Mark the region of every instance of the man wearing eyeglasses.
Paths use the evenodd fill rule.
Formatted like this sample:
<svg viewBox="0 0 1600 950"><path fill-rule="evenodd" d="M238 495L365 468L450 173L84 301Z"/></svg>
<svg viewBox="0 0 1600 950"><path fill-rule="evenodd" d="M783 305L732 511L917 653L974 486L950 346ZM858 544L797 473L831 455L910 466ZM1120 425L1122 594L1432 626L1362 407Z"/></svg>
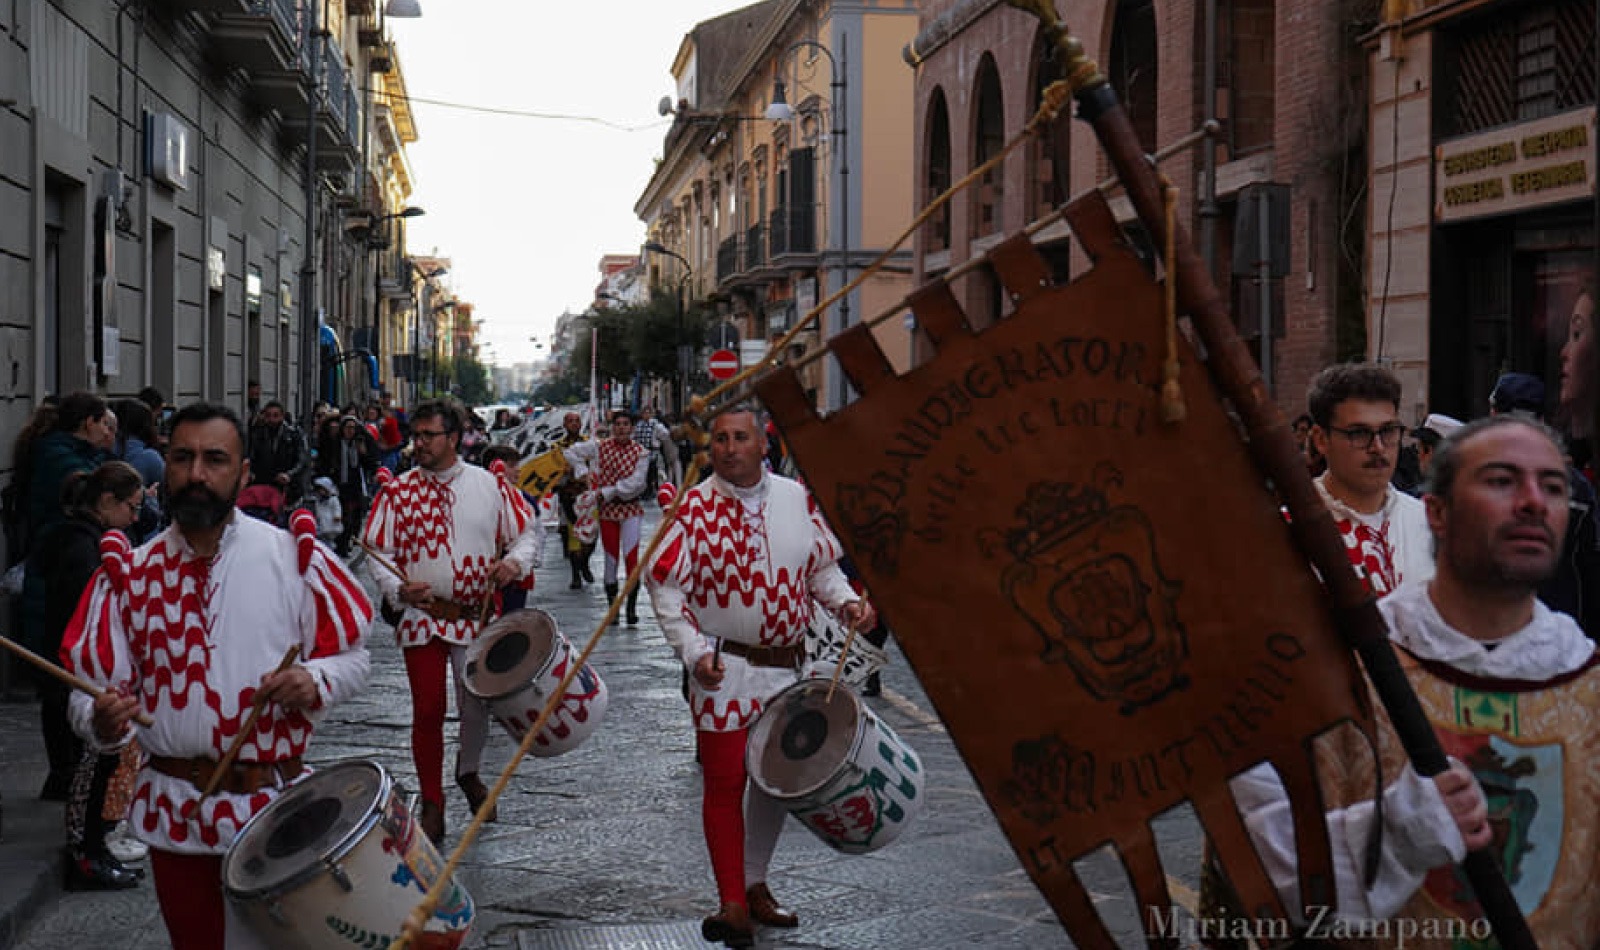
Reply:
<svg viewBox="0 0 1600 950"><path fill-rule="evenodd" d="M1342 535L1351 563L1375 596L1385 594L1408 582L1428 580L1434 573L1432 542L1422 502L1398 491L1391 484L1399 456L1401 438L1407 429L1398 416L1402 387L1395 374L1371 362L1328 366L1313 380L1308 397L1312 444L1326 459L1327 469L1315 482Z"/></svg>
<svg viewBox="0 0 1600 950"><path fill-rule="evenodd" d="M488 713L483 703L464 689L465 649L478 637L485 603L495 590L528 575L539 564L544 529L517 487L479 467L466 464L458 454L467 412L451 400L418 404L411 417L414 467L390 483L375 499L361 542L398 567L404 578L379 569L374 573L390 605L406 607L396 630L403 654L413 702L412 751L423 801L418 823L436 844L445 834L443 781L446 666L453 667L460 727L456 780L474 813L487 798L487 788L478 775L487 732Z"/></svg>

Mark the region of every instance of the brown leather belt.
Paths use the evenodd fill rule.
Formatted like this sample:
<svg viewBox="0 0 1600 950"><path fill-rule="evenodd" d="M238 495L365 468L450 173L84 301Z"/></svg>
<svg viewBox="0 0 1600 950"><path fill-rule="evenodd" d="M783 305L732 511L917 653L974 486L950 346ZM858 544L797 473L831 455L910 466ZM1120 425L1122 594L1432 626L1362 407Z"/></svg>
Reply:
<svg viewBox="0 0 1600 950"><path fill-rule="evenodd" d="M804 644L796 644L785 646L757 646L729 640L723 640L721 647L722 652L743 658L752 666L774 668L797 669L804 658Z"/></svg>
<svg viewBox="0 0 1600 950"><path fill-rule="evenodd" d="M482 604L466 604L454 601L435 599L426 606L419 609L434 619L445 622L454 622L466 619L475 619L481 614Z"/></svg>
<svg viewBox="0 0 1600 950"><path fill-rule="evenodd" d="M252 762L234 761L218 786L218 790L230 794L249 794L265 787L275 787L289 782L301 774L304 769L302 759L297 756L272 762ZM163 774L191 782L198 789L203 790L209 783L218 763L210 758L177 758L161 756L150 756L149 767Z"/></svg>

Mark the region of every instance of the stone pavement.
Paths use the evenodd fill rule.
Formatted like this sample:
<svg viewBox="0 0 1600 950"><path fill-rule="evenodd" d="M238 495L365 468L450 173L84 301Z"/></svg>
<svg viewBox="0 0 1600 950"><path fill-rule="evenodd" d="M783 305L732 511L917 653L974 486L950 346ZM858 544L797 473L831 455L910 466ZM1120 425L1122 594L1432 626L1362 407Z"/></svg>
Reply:
<svg viewBox="0 0 1600 950"><path fill-rule="evenodd" d="M715 907L715 891L699 829L700 778L679 685L679 669L647 608L639 627L615 626L603 639L592 660L611 690L605 724L584 746L560 758L526 759L499 805L499 819L469 848L460 877L479 907L470 947L552 950L568 947L703 947L696 921ZM770 875L773 890L802 917L799 930L762 932L762 948L1037 948L1071 945L1005 840L911 672L898 653L884 676L884 697L870 702L879 715L919 753L927 772L925 810L899 840L871 856L842 856L794 822L786 828ZM145 950L170 947L149 885L112 894L63 894L54 842L59 841L61 807L34 801L44 771L34 705L0 704L0 788L5 804L0 870L7 894L0 901L0 949L67 950L96 945ZM311 758L319 764L352 757L378 761L408 788L417 788L409 754L409 707L403 664L391 632L379 622L368 639L374 663L368 688L356 699L332 710L312 745ZM565 634L581 646L604 610L599 584L571 592L552 541L532 603L553 613ZM1123 946L1143 943L1121 867L1104 854L1082 862L1082 873ZM1157 834L1181 904L1194 883L1199 834L1187 811L1158 822ZM462 797L449 787L447 846L454 847L469 817ZM509 737L493 726L485 770L497 774L514 749Z"/></svg>

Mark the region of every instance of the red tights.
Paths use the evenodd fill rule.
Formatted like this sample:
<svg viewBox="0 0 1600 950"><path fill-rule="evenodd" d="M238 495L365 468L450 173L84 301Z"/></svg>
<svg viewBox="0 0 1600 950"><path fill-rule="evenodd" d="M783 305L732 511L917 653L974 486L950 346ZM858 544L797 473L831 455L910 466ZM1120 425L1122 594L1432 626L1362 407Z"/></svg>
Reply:
<svg viewBox="0 0 1600 950"><path fill-rule="evenodd" d="M746 730L728 732L696 731L704 784L702 817L704 832L721 903L745 904L745 825L743 801L747 779L745 764Z"/></svg>
<svg viewBox="0 0 1600 950"><path fill-rule="evenodd" d="M442 806L444 802L442 777L444 756L444 726L447 710L446 684L449 670L450 644L439 638L430 638L426 645L402 649L412 698L413 718L411 733L412 754L423 800Z"/></svg>
<svg viewBox="0 0 1600 950"><path fill-rule="evenodd" d="M226 914L221 883L222 856L180 854L152 848L149 857L158 903L174 950L216 950L225 946Z"/></svg>

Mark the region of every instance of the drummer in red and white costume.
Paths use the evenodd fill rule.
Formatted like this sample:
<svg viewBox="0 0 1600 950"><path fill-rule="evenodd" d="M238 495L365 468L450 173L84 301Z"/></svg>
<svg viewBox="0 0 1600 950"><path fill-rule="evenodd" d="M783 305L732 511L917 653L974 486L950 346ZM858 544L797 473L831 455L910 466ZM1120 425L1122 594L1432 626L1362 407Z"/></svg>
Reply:
<svg viewBox="0 0 1600 950"><path fill-rule="evenodd" d="M75 729L102 749L122 745L133 735L128 720L141 710L155 722L136 734L151 758L139 775L129 821L134 834L151 846L151 865L162 914L176 950L253 947L256 940L225 906L221 885L221 859L241 827L298 774L316 721L330 705L352 696L365 681L370 661L362 639L373 612L359 585L337 557L316 541L314 519L298 512L292 534L239 513L233 505L249 474L244 429L238 417L225 407L197 403L177 412L172 427L165 475L174 525L134 551L118 531L102 539L103 566L87 589L63 641L62 661L83 678L110 689L97 700L75 693L70 709ZM215 793L200 802L200 792L260 695L269 699L257 724ZM283 672L274 672L290 646L299 646L301 660Z"/></svg>
<svg viewBox="0 0 1600 950"><path fill-rule="evenodd" d="M764 421L755 410L740 407L715 418L711 429L713 475L688 492L647 576L652 602L667 640L691 674L691 702L704 778L703 823L722 908L702 923L704 937L734 947L753 945L753 923L782 927L796 927L798 918L782 909L764 882L786 812L783 806L752 786L746 799L745 745L748 727L767 700L798 680L814 598L860 629L870 629L876 620L871 606L859 598L836 563L842 550L803 485L766 471Z"/></svg>
<svg viewBox="0 0 1600 950"><path fill-rule="evenodd" d="M465 649L480 634L484 602L495 590L529 575L540 562L544 528L516 486L479 467L466 464L458 454L467 412L452 400L424 401L411 414L414 468L392 481L375 500L362 535L362 544L381 553L406 574L406 583L381 568L373 573L390 605L407 607L395 631L403 652L413 702L412 749L423 800L418 822L437 844L445 835L443 782L446 668L453 668L461 729L455 776L474 813L488 796L479 772L489 719L485 705L464 688Z"/></svg>
<svg viewBox="0 0 1600 950"><path fill-rule="evenodd" d="M590 488L599 495L598 516L605 559L603 582L608 599L614 601L619 590L618 567L621 562L630 574L636 564L643 514L640 498L647 489L650 451L632 439L634 418L627 410L617 410L611 415L610 438L576 443L563 449L567 460L574 466L576 478L588 478ZM627 623L634 626L638 621L636 608L637 592L636 587L629 595L627 606Z"/></svg>

